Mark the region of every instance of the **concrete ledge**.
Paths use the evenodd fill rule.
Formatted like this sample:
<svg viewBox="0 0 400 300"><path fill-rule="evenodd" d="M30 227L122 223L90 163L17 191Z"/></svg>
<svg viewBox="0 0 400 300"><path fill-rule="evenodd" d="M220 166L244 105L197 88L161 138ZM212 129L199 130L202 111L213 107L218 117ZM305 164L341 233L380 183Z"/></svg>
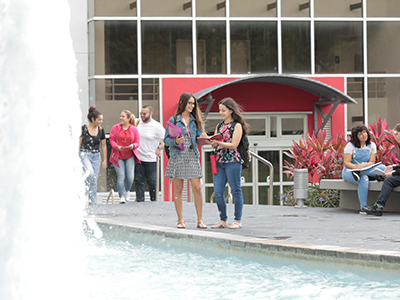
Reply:
<svg viewBox="0 0 400 300"><path fill-rule="evenodd" d="M320 188L325 189L333 189L340 190L340 208L355 210L359 210L360 208L357 191L358 185L348 182L343 179L322 179L320 182ZM400 192L400 187L396 187L393 191L388 200L385 207L384 212L400 212L400 202L398 201L399 195L396 193ZM374 181L370 181L367 203L369 206L376 202L382 187L383 182Z"/></svg>
<svg viewBox="0 0 400 300"><path fill-rule="evenodd" d="M234 235L222 233L217 230L212 232L186 229L185 230L152 225L101 218L92 218L103 230L111 229L113 236L123 232L127 232L157 236L164 238L170 238L177 239L181 242L188 240L197 241L202 243L203 247L226 247L226 246L253 252L263 255L292 258L304 261L309 261L337 264L350 265L361 267L375 268L399 272L400 268L400 252L396 251L373 250L335 246L310 244L293 242L289 241L264 239L260 238Z"/></svg>

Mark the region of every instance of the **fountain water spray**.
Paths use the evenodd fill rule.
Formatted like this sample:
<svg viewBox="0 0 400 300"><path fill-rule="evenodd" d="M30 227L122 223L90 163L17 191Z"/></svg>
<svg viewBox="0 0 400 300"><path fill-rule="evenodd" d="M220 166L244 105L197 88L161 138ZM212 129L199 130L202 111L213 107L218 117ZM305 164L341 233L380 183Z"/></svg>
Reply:
<svg viewBox="0 0 400 300"><path fill-rule="evenodd" d="M0 0L0 221L0 299L85 299L83 262L87 251L82 226L83 213L85 205L82 170L78 155L78 144L81 115L79 108L78 89L75 72L76 64L69 28L70 16L67 0L62 1L42 0Z"/></svg>

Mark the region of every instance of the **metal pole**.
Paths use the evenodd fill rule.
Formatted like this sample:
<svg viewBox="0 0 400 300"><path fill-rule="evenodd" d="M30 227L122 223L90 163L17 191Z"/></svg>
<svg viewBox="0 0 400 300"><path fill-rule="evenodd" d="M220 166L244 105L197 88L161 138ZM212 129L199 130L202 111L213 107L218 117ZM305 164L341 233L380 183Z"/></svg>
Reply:
<svg viewBox="0 0 400 300"><path fill-rule="evenodd" d="M159 156L157 156L156 159L156 182L155 201L159 201L159 180L160 176L159 172L160 174L159 167Z"/></svg>
<svg viewBox="0 0 400 300"><path fill-rule="evenodd" d="M272 163L255 153L249 150L248 152L253 156L269 167L270 173L269 187L268 200L268 205L273 205L273 182L274 168L272 164Z"/></svg>

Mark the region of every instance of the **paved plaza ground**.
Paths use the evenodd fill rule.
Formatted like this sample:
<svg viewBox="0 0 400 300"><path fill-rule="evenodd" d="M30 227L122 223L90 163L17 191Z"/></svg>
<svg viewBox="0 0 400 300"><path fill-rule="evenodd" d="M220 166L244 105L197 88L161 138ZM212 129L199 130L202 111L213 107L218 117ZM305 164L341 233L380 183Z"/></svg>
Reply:
<svg viewBox="0 0 400 300"><path fill-rule="evenodd" d="M244 228L238 229L210 229L211 226L220 220L216 204L205 202L203 212L203 219L208 228L204 230L196 228L196 215L193 203L184 203L184 214L186 229L181 229L177 232L187 232L203 234L205 230L208 236L225 234L225 238L235 239L240 237L257 238L276 241L285 241L318 245L346 247L361 249L396 251L400 257L400 213L385 213L382 217L361 215L357 212L338 208L313 208L309 207L299 208L284 206L250 205L244 205L242 223ZM156 225L169 230L176 228L177 220L174 204L170 202L130 202L126 204L109 204L92 206L88 208L88 214L96 218L139 224L143 227ZM228 205L228 222L233 223L233 205Z"/></svg>

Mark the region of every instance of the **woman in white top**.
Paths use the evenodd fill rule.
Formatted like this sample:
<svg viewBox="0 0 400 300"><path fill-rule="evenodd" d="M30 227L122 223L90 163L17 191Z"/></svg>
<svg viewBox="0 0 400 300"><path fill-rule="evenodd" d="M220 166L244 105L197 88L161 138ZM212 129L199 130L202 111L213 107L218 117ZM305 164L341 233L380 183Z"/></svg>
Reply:
<svg viewBox="0 0 400 300"><path fill-rule="evenodd" d="M360 205L360 214L366 214L364 209L367 205L367 201L369 184L369 180L375 180L377 175L380 173L379 170L383 171L386 167L381 164L373 166L376 162L377 147L375 143L371 142L371 138L368 129L365 125L358 125L352 128L350 141L346 146L344 150L344 166L342 174L342 178L347 181L358 185L358 194ZM358 171L352 171L352 169L358 169Z"/></svg>

